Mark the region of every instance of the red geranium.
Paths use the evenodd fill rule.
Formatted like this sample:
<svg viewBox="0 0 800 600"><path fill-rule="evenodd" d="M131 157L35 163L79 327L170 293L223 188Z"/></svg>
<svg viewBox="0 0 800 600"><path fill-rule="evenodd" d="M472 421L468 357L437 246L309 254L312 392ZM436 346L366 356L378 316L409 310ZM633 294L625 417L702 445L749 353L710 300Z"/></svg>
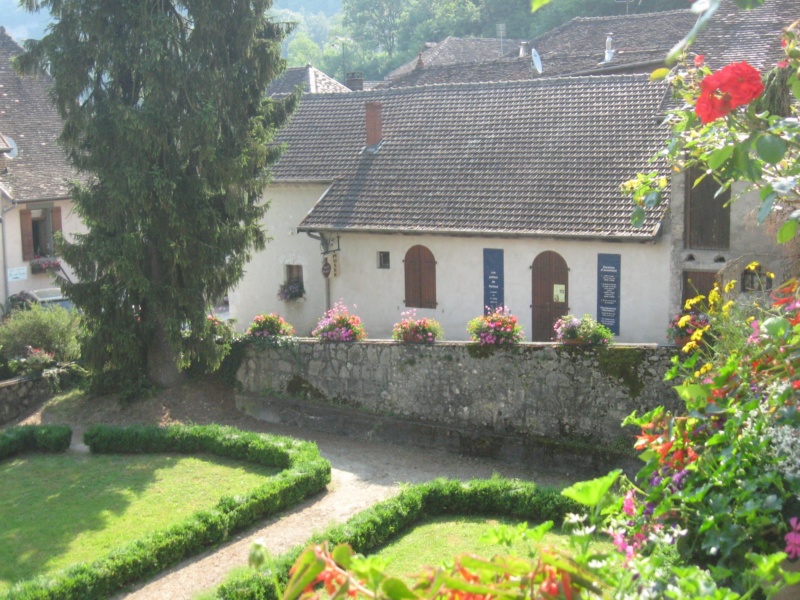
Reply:
<svg viewBox="0 0 800 600"><path fill-rule="evenodd" d="M730 64L703 79L700 84L701 90L695 109L696 113L704 124L709 123L721 117L726 115L739 106L745 105L761 95L764 89L759 71L744 61Z"/></svg>

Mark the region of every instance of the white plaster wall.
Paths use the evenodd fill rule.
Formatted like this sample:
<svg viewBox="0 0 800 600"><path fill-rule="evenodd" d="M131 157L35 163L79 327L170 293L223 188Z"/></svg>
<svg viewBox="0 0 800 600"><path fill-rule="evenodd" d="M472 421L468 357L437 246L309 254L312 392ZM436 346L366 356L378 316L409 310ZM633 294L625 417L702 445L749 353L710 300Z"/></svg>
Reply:
<svg viewBox="0 0 800 600"><path fill-rule="evenodd" d="M11 269L21 267L25 267L27 271L25 280L8 282L8 295L13 295L22 291L33 290L57 286L54 276L48 273L40 274L31 273L29 261L22 260L22 248L20 218L19 219L20 210L18 206L3 215L6 224L4 229L6 237L3 241L6 254L6 268ZM30 205L30 208L55 207L61 207L62 221L62 233L68 241L72 241L76 233L86 233L86 228L74 209L71 201L65 200L48 203L38 203ZM70 267L62 261L62 266L71 279L75 279L74 274Z"/></svg>
<svg viewBox="0 0 800 600"><path fill-rule="evenodd" d="M342 298L362 318L370 338L387 338L404 310L404 255L411 246L422 243L432 251L437 262L437 309L417 309L417 315L437 318L444 327L446 340L467 340L466 323L483 312L483 248L504 249L505 303L523 324L528 341L532 334L532 301L531 264L539 253L548 250L556 251L565 259L569 268L569 306L572 313L578 315L588 313L596 317L597 301L597 254L621 254L621 324L618 342L665 342L665 333L669 310L670 244L668 237L655 243L619 243L526 238L514 239L420 235L345 234L341 236L340 276L331 280L331 297L333 302ZM390 251L391 269L377 269L378 251Z"/></svg>
<svg viewBox="0 0 800 600"><path fill-rule="evenodd" d="M229 293L231 317L237 320L236 329L244 332L257 314L276 312L296 327L297 335L308 335L326 309L325 304L325 283L321 274L322 258L319 242L296 230L298 225L327 189L327 184L276 184L271 185L265 192L265 199L270 205L262 224L266 234L270 239L265 250L257 254L245 267L244 278L236 288ZM285 268L287 264L302 265L306 293L305 298L289 302L282 302L277 297L278 288L285 278Z"/></svg>
<svg viewBox="0 0 800 600"><path fill-rule="evenodd" d="M701 250L684 248L684 218L686 177L681 173L672 177L671 217L665 225L671 232L674 242L672 254L673 280L670 289L670 309L673 314L681 311L682 271L711 271L720 272L723 285L732 279L741 282L741 275L747 265L757 260L765 271L774 272L777 282L789 277L789 264L776 242L776 233L765 224L758 225L756 216L760 203L759 192L744 192L745 184L735 184L732 189L730 237L730 247L726 250Z"/></svg>

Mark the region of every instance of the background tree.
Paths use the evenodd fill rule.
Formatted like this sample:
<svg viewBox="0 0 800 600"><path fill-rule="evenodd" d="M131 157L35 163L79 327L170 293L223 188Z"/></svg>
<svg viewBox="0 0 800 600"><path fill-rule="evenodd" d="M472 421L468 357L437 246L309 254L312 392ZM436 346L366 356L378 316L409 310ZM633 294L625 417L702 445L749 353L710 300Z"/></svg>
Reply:
<svg viewBox="0 0 800 600"><path fill-rule="evenodd" d="M345 25L350 28L352 38L364 44L370 44L373 48L383 50L392 58L395 51L397 37L404 25L404 14L408 8L409 0L343 0L343 11Z"/></svg>
<svg viewBox="0 0 800 600"><path fill-rule="evenodd" d="M276 102L265 98L266 85L284 69L279 47L287 29L265 18L272 0L115 0L26 0L28 9L49 8L55 23L40 42L29 42L16 64L22 72L48 71L53 78L53 100L65 123L61 140L68 157L83 179L73 185L72 198L88 232L61 246L62 257L74 268L80 282L64 285L67 294L82 311L87 333L85 357L97 376L95 382L100 388L130 383L146 373L152 382L168 386L178 382L180 366L214 341L207 316L210 305L238 281L252 252L263 248L266 240L258 222L266 209L260 202L268 164L278 158L278 148L268 145L275 130L285 121L297 98ZM192 333L185 345L181 333L188 326Z"/></svg>

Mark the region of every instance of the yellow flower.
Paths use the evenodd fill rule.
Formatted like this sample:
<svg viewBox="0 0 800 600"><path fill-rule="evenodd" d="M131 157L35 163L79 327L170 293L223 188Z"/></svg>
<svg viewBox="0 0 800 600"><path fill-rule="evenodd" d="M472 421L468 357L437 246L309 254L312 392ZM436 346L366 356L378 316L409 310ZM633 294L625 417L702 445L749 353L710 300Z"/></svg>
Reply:
<svg viewBox="0 0 800 600"><path fill-rule="evenodd" d="M768 271L767 273L766 271L766 276L770 279L774 279L775 275L774 273Z"/></svg>
<svg viewBox="0 0 800 600"><path fill-rule="evenodd" d="M732 280L726 284L724 290L726 293L730 293L734 288L737 282L736 280Z"/></svg>
<svg viewBox="0 0 800 600"><path fill-rule="evenodd" d="M700 371L699 371L701 375L706 373L712 370L713 366L711 363L706 363L701 367Z"/></svg>
<svg viewBox="0 0 800 600"><path fill-rule="evenodd" d="M694 332L693 332L691 336L691 340L696 342L702 340L704 329L698 329Z"/></svg>
<svg viewBox="0 0 800 600"><path fill-rule="evenodd" d="M746 318L746 323L749 324L756 319L754 318L756 317L751 316Z"/></svg>
<svg viewBox="0 0 800 600"><path fill-rule="evenodd" d="M714 287L709 293L708 298L709 305L712 310L717 307L718 307L721 302L722 298L720 294L719 288L716 283Z"/></svg>
<svg viewBox="0 0 800 600"><path fill-rule="evenodd" d="M692 315L685 315L680 318L678 322L678 326L679 328L683 328L691 321L692 317Z"/></svg>
<svg viewBox="0 0 800 600"><path fill-rule="evenodd" d="M701 295L695 296L697 297L687 299L684 306L685 310L689 310L693 307L692 306L702 301L705 297L706 296Z"/></svg>
<svg viewBox="0 0 800 600"><path fill-rule="evenodd" d="M688 353L693 350L697 348L697 343L694 341L689 341L683 346L682 351L684 353Z"/></svg>
<svg viewBox="0 0 800 600"><path fill-rule="evenodd" d="M750 270L752 271L756 270L759 266L759 262L758 261L754 261L747 265L746 270Z"/></svg>
<svg viewBox="0 0 800 600"><path fill-rule="evenodd" d="M728 314L730 313L730 309L734 306L735 302L733 300L729 300L731 301L726 302L724 306L722 308L723 313L727 315Z"/></svg>

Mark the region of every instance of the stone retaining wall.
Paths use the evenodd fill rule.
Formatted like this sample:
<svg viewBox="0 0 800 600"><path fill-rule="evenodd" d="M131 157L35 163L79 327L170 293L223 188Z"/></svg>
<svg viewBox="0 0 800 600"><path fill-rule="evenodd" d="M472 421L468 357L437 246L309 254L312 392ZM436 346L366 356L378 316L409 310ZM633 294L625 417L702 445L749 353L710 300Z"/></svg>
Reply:
<svg viewBox="0 0 800 600"><path fill-rule="evenodd" d="M50 398L53 394L53 383L44 377L28 378L20 377L0 382L0 425L7 423L17 418L31 408ZM58 378L58 373L51 376Z"/></svg>
<svg viewBox="0 0 800 600"><path fill-rule="evenodd" d="M493 436L511 436L524 440L543 440L585 447L629 449L631 432L622 430L621 421L634 410L642 413L661 404L677 408L677 397L670 383L662 381L676 348L668 347L620 345L602 348L531 344L491 352L466 343L444 342L429 346L377 341L354 343L321 343L315 340L303 339L282 347L250 348L236 376L241 388L237 405L256 416L267 411L274 417L276 403L291 403L294 412L298 398L329 406L346 407L363 419L365 415L388 417Z"/></svg>

